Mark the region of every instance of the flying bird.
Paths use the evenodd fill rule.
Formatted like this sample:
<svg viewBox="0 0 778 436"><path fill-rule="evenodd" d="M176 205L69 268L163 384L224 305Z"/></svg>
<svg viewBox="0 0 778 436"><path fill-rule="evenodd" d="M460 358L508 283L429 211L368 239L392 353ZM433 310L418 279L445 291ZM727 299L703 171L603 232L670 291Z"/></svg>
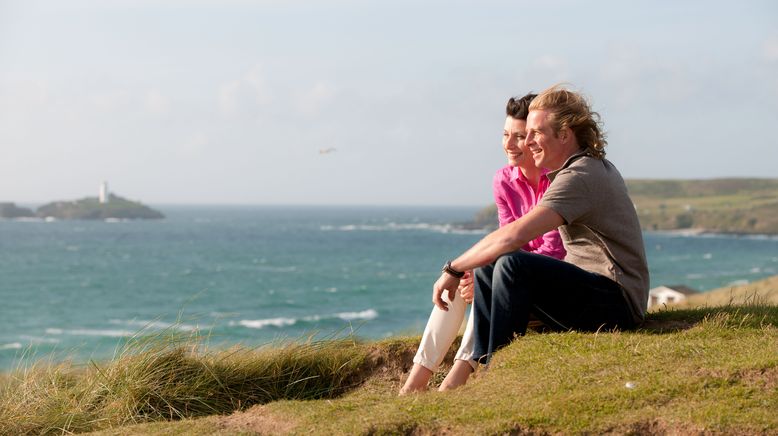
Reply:
<svg viewBox="0 0 778 436"><path fill-rule="evenodd" d="M337 150L335 149L337 148L331 147L328 148L319 150L319 154L328 154L333 152Z"/></svg>

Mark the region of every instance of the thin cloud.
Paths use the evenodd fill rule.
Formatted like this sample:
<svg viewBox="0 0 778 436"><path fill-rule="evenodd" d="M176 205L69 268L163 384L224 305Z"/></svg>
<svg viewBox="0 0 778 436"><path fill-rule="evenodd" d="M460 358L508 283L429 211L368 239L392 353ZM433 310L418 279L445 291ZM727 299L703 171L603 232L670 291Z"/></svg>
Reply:
<svg viewBox="0 0 778 436"><path fill-rule="evenodd" d="M88 101L99 111L113 111L121 109L124 109L132 103L132 95L127 89L114 89L113 90L99 91L93 93L88 97Z"/></svg>
<svg viewBox="0 0 778 436"><path fill-rule="evenodd" d="M47 80L39 79L28 79L26 80L19 80L0 82L0 111L5 109L12 110L17 110L28 107L36 107L50 104L51 100L51 88L50 84Z"/></svg>
<svg viewBox="0 0 778 436"><path fill-rule="evenodd" d="M209 137L204 133L199 131L194 133L181 143L177 150L180 157L193 157L202 154L210 143Z"/></svg>
<svg viewBox="0 0 778 436"><path fill-rule="evenodd" d="M298 105L297 103L299 111L306 115L317 115L325 105L335 97L337 92L335 86L329 83L323 81L319 81L310 88L310 90L297 96Z"/></svg>
<svg viewBox="0 0 778 436"><path fill-rule="evenodd" d="M167 115L170 110L170 99L162 94L159 90L153 89L147 93L145 100L145 104L146 110L150 113L154 115Z"/></svg>
<svg viewBox="0 0 778 436"><path fill-rule="evenodd" d="M641 47L633 45L622 45L613 48L609 53L598 74L611 89L618 89L618 93L614 93L615 101L622 105L628 105L653 100L666 103L675 103L687 100L699 91L700 87L694 79L692 71L683 62L657 58L644 51Z"/></svg>
<svg viewBox="0 0 778 436"><path fill-rule="evenodd" d="M272 103L271 89L260 65L255 65L241 77L221 84L218 88L217 96L219 112L224 116L231 117L240 115L246 112L252 111L258 107L266 106Z"/></svg>
<svg viewBox="0 0 778 436"><path fill-rule="evenodd" d="M764 42L763 47L763 57L766 61L771 62L778 62L778 35L773 35Z"/></svg>
<svg viewBox="0 0 778 436"><path fill-rule="evenodd" d="M262 73L262 69L259 65L255 65L244 77L244 83L253 91L256 102L260 105L265 105L271 103L270 90Z"/></svg>
<svg viewBox="0 0 778 436"><path fill-rule="evenodd" d="M549 54L545 54L535 59L531 64L531 68L528 71L531 77L542 78L543 82L547 83L551 83L569 80L571 75L566 59L560 56Z"/></svg>
<svg viewBox="0 0 778 436"><path fill-rule="evenodd" d="M218 92L218 102L219 110L223 115L230 116L235 114L238 109L237 99L241 84L240 80L234 80L220 85Z"/></svg>

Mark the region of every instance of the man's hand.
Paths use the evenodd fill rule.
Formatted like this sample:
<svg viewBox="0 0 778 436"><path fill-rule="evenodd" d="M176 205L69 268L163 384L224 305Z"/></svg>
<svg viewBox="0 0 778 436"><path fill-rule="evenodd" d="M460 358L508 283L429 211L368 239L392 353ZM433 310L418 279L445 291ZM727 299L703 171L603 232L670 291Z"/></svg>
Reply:
<svg viewBox="0 0 778 436"><path fill-rule="evenodd" d="M471 270L465 272L465 274L461 280L458 287L458 291L460 295L464 300L467 304L471 304L473 300L474 296L474 283L473 274Z"/></svg>
<svg viewBox="0 0 778 436"><path fill-rule="evenodd" d="M454 298L460 282L460 279L452 276L444 272L433 286L432 301L440 310L448 311L448 305L442 298L443 292L448 292L449 301L452 301Z"/></svg>

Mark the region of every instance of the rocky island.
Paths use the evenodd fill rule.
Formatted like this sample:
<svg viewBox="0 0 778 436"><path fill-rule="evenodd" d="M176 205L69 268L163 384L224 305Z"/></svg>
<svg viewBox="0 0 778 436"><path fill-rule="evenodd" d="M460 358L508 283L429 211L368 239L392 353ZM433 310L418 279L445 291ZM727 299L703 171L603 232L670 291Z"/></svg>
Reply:
<svg viewBox="0 0 778 436"><path fill-rule="evenodd" d="M113 194L107 194L107 201L101 202L98 197L87 197L82 199L70 201L57 201L46 204L40 207L34 212L30 209L17 207L14 203L0 203L0 218L14 219L19 218L30 218L35 217L44 219L49 218L72 220L139 219L163 219L164 215L160 212L142 204Z"/></svg>
<svg viewBox="0 0 778 436"><path fill-rule="evenodd" d="M41 218L53 217L57 219L76 220L134 219L160 219L165 218L163 214L138 202L132 201L113 194L108 194L108 201L101 203L97 197L89 197L72 201L58 201L45 204L37 209L36 215Z"/></svg>
<svg viewBox="0 0 778 436"><path fill-rule="evenodd" d="M8 218L12 219L17 218L28 218L36 216L34 212L30 209L16 206L15 203L5 202L0 202L0 218Z"/></svg>

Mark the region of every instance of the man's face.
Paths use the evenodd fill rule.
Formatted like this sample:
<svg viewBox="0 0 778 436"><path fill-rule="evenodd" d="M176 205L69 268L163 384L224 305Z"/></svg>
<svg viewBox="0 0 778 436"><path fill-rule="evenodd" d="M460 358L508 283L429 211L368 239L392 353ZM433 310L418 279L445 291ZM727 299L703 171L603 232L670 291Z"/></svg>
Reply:
<svg viewBox="0 0 778 436"><path fill-rule="evenodd" d="M519 166L534 165L531 155L525 144L526 130L526 121L507 116L505 121L502 144L510 166Z"/></svg>
<svg viewBox="0 0 778 436"><path fill-rule="evenodd" d="M532 154L536 166L550 170L555 170L561 167L568 157L567 148L553 130L549 122L550 112L543 110L534 110L529 113L527 121L527 133L526 144Z"/></svg>

